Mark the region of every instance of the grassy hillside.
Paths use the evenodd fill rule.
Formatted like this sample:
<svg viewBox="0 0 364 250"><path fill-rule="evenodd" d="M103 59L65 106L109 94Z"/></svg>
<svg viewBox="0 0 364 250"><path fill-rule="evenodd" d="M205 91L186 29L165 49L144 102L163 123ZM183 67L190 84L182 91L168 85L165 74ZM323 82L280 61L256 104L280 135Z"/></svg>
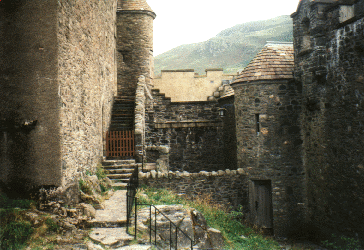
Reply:
<svg viewBox="0 0 364 250"><path fill-rule="evenodd" d="M288 16L281 16L267 20L250 22L234 26L221 32L216 36L204 42L179 46L156 57L155 60L155 75L159 74L162 69L182 69L191 68L203 75L205 68L223 68L226 73L235 72L244 68L262 48L267 41L281 41L288 42L292 41L292 32L293 26L291 18Z"/></svg>

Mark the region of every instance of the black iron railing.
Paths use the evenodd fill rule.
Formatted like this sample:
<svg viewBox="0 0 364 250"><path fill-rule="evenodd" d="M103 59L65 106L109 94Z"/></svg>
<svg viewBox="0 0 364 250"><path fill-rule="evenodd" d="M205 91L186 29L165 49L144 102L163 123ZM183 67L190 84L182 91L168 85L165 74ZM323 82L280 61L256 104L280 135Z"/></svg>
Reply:
<svg viewBox="0 0 364 250"><path fill-rule="evenodd" d="M160 215L164 217L169 223L169 240L167 239L163 240L168 244L170 250L174 249L175 250L179 249L178 248L178 235L179 233L183 235L190 243L190 249L193 250L193 244L194 242L188 234L187 234L182 230L174 223L161 211L155 206L151 204L140 204L137 202L137 198L135 198L136 203L136 207L139 206L149 206L149 208L150 212L148 222L149 220L149 234L150 244L154 245L155 247L159 248L157 242L157 232L158 230L157 215ZM135 230L136 231L137 229L137 224ZM154 208L154 213L152 212L153 210ZM153 216L154 214L154 218L153 220Z"/></svg>
<svg viewBox="0 0 364 250"><path fill-rule="evenodd" d="M138 163L133 172L129 182L127 186L127 233L129 233L129 229L131 222L133 207L134 205L134 234L135 240L137 237L137 212L138 206L149 206L150 213L149 216L149 239L151 244L158 248L157 241L157 234L158 230L157 215L163 216L169 223L169 240L165 238L165 244L166 242L170 249L178 250L178 234L183 235L190 243L191 250L193 250L193 245L194 241L174 223L161 211L155 206L151 204L140 204L135 196L139 185L139 178L138 176L139 172ZM154 208L154 213L152 212Z"/></svg>
<svg viewBox="0 0 364 250"><path fill-rule="evenodd" d="M139 168L137 163L136 166L134 170L127 186L127 213L126 217L127 221L127 231L129 234L129 228L131 220L132 209L134 204L135 204L135 197L139 183L139 178L138 173L139 175ZM135 217L136 217L136 210L137 206L135 206ZM135 229L136 227L136 222L137 222L136 218L135 219ZM136 229L134 237L136 238Z"/></svg>

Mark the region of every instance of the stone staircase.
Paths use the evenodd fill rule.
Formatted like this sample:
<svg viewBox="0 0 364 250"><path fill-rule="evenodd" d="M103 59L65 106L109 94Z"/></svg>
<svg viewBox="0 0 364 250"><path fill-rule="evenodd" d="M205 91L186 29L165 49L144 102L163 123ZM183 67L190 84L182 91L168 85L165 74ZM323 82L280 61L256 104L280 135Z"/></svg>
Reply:
<svg viewBox="0 0 364 250"><path fill-rule="evenodd" d="M142 171L142 164L140 163L136 163L134 159L124 160L110 160L104 159L102 163L102 165L106 173L108 178L114 182L113 186L116 187L126 187L135 168L137 165L139 168L139 172ZM147 163L145 164L144 165L144 172L148 172L156 169L156 164L154 163Z"/></svg>
<svg viewBox="0 0 364 250"><path fill-rule="evenodd" d="M123 131L128 130L126 131L134 130L134 118L135 100L135 96L129 95L122 95L122 93L119 93L121 94L116 97L115 97L113 106L112 111L110 129L110 131Z"/></svg>
<svg viewBox="0 0 364 250"><path fill-rule="evenodd" d="M134 159L126 160L108 160L104 159L102 163L104 169L106 173L108 178L114 182L113 186L116 187L126 187L132 174L132 173L137 165L138 165L141 170L142 163L136 163Z"/></svg>

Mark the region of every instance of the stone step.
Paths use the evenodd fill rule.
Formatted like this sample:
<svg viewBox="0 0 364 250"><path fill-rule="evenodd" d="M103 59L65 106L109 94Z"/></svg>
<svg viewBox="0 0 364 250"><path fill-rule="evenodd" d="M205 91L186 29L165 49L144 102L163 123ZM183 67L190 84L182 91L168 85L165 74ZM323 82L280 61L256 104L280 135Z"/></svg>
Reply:
<svg viewBox="0 0 364 250"><path fill-rule="evenodd" d="M116 228L93 228L89 235L90 239L96 243L100 243L108 249L111 248L109 247L115 248L115 246L120 247L127 246L133 239L134 241L134 237L126 233L126 228L124 227L122 228L118 227Z"/></svg>
<svg viewBox="0 0 364 250"><path fill-rule="evenodd" d="M133 102L135 101L135 97L131 97L130 95L130 97L126 96L117 96L116 98L115 96L114 102L117 101Z"/></svg>
<svg viewBox="0 0 364 250"><path fill-rule="evenodd" d="M116 108L113 108L112 112L115 113L119 113L123 112L130 113L134 113L134 108L120 107Z"/></svg>
<svg viewBox="0 0 364 250"><path fill-rule="evenodd" d="M119 116L134 117L134 110L129 110L121 109L119 110L113 110L112 113L112 117L115 116Z"/></svg>
<svg viewBox="0 0 364 250"><path fill-rule="evenodd" d="M114 182L110 185L113 187L126 188L128 184L129 183L119 182Z"/></svg>
<svg viewBox="0 0 364 250"><path fill-rule="evenodd" d="M115 183L123 183L128 184L130 182L130 178L126 178L124 179L110 179Z"/></svg>
<svg viewBox="0 0 364 250"><path fill-rule="evenodd" d="M125 123L126 124L134 124L134 120L129 118L117 117L113 117L111 120L111 122L117 122L121 124Z"/></svg>
<svg viewBox="0 0 364 250"><path fill-rule="evenodd" d="M123 179L130 178L132 175L132 173L126 173L122 174L107 174L107 177L110 179Z"/></svg>
<svg viewBox="0 0 364 250"><path fill-rule="evenodd" d="M102 165L105 166L123 165L136 164L136 163L135 159L118 160L107 160L106 157L103 157Z"/></svg>
<svg viewBox="0 0 364 250"><path fill-rule="evenodd" d="M103 165L104 167L104 169L133 169L138 165L140 168L142 164L141 163L125 164L116 164L118 163L111 165Z"/></svg>
<svg viewBox="0 0 364 250"><path fill-rule="evenodd" d="M116 108L114 107L129 108L134 108L135 105L134 102L131 102L123 101L120 100L116 102L115 101L113 107Z"/></svg>
<svg viewBox="0 0 364 250"><path fill-rule="evenodd" d="M126 130L126 128L129 128L129 132L131 130L133 130L133 125L130 123L123 123L116 121L112 121L110 125L109 130L115 130L117 128L121 128ZM124 130L120 130L118 131L122 131Z"/></svg>
<svg viewBox="0 0 364 250"><path fill-rule="evenodd" d="M134 110L131 111L131 109L129 113L129 111L121 110L114 110L112 113L112 117L117 116L123 116L130 117L134 117Z"/></svg>
<svg viewBox="0 0 364 250"><path fill-rule="evenodd" d="M119 126L113 126L108 130L113 131L124 131L122 130L128 131L133 130L133 127L131 126L123 126L125 127Z"/></svg>
<svg viewBox="0 0 364 250"><path fill-rule="evenodd" d="M119 248L117 249L120 250L146 250L157 249L151 245L145 245L137 244L135 245L130 245Z"/></svg>
<svg viewBox="0 0 364 250"><path fill-rule="evenodd" d="M106 174L121 174L126 173L128 174L133 172L135 170L131 168L124 168L122 169L106 169L104 170L108 173Z"/></svg>

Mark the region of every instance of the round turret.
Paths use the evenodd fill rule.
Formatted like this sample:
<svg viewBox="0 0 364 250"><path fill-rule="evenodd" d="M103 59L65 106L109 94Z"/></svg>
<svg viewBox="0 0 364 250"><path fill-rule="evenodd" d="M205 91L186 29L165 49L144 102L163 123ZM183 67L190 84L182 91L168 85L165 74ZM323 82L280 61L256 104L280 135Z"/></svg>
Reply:
<svg viewBox="0 0 364 250"><path fill-rule="evenodd" d="M152 9L150 7L145 0L118 0L118 10L127 10L138 11L143 10L148 11L154 13Z"/></svg>
<svg viewBox="0 0 364 250"><path fill-rule="evenodd" d="M117 36L118 80L118 89L119 95L129 94L133 95L137 86L138 78L142 75L146 78L146 82L148 85L152 85L154 68L153 49L153 20L155 19L156 15L145 0L118 0L117 23Z"/></svg>
<svg viewBox="0 0 364 250"><path fill-rule="evenodd" d="M286 236L294 231L294 227L299 224L300 207L296 205L303 202L303 171L301 159L301 153L302 141L300 135L300 127L299 118L301 109L299 95L300 89L293 80L294 60L292 43L285 43L269 42L241 73L232 84L235 94L235 111L236 119L238 168L244 168L249 174L251 182L250 188L251 220L257 227L273 230L274 223L274 234ZM261 194L259 190L264 190L265 196Z"/></svg>

